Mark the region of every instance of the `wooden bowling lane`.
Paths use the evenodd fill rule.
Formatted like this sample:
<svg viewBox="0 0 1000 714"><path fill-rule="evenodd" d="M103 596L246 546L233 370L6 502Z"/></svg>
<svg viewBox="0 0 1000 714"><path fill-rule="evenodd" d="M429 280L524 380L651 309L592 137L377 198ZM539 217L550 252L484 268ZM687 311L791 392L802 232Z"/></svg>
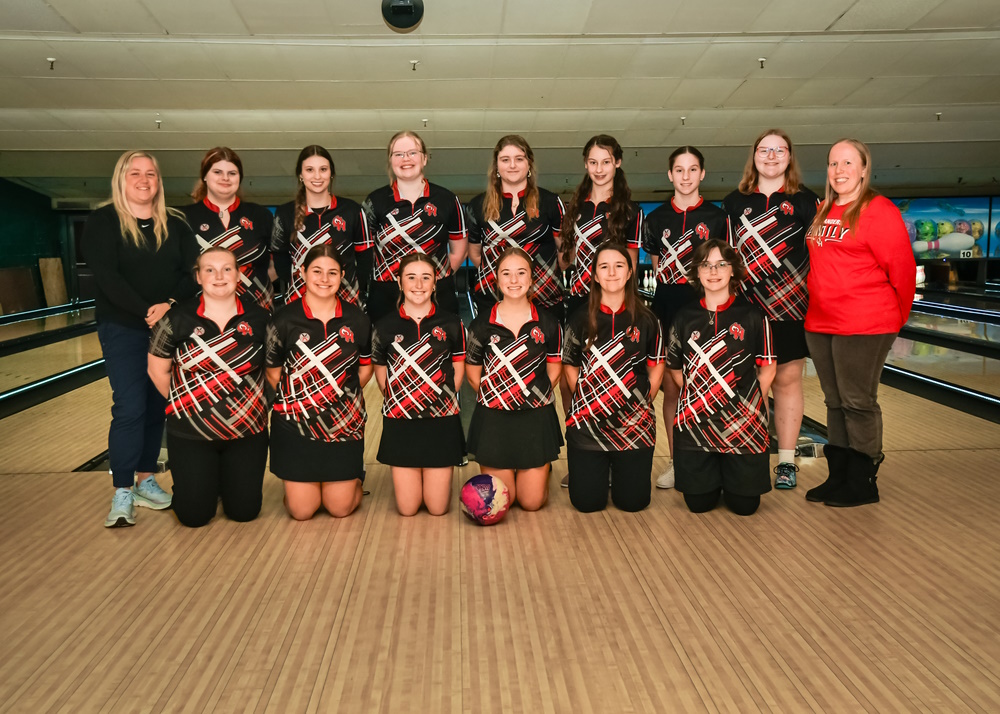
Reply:
<svg viewBox="0 0 1000 714"><path fill-rule="evenodd" d="M79 366L101 358L102 353L96 331L18 353L0 357L0 392L4 392Z"/></svg>
<svg viewBox="0 0 1000 714"><path fill-rule="evenodd" d="M887 360L887 364L909 370L923 375L995 396L1000 396L1000 360L902 338L897 338Z"/></svg>
<svg viewBox="0 0 1000 714"><path fill-rule="evenodd" d="M93 307L80 310L63 313L46 317L24 320L0 326L0 342L16 339L45 332L74 326L93 321L95 312Z"/></svg>

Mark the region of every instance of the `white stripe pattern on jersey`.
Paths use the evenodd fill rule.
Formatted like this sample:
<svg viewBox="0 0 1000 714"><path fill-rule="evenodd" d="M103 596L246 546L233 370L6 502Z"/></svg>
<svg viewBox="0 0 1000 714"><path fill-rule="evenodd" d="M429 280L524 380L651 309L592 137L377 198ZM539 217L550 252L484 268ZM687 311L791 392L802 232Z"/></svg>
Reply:
<svg viewBox="0 0 1000 714"><path fill-rule="evenodd" d="M200 348L201 352L192 350L180 365L181 370L188 370L207 359L223 370L226 374L238 384L242 383L242 378L219 356L218 351L228 347L236 342L233 337L227 337L218 342L214 348L202 339L199 335L192 333L191 338Z"/></svg>
<svg viewBox="0 0 1000 714"><path fill-rule="evenodd" d="M508 356L493 343L490 346L495 358L506 368L525 396L528 396L530 392L525 382L513 364L513 359L515 359L528 350L527 345L523 343Z"/></svg>
<svg viewBox="0 0 1000 714"><path fill-rule="evenodd" d="M686 276L686 270L681 259L681 255L684 251L685 247L690 248L691 244L690 237L694 230L690 230L684 234L675 248L666 238L661 238L661 241L676 269L680 276ZM662 276L667 270L670 264L667 260L660 260L656 273L656 277Z"/></svg>
<svg viewBox="0 0 1000 714"><path fill-rule="evenodd" d="M743 248L746 242L752 237L762 253L766 255L772 264L777 267L781 264L774 254L767 242L761 235L760 231L770 227L777 222L776 213L777 207L769 212L755 225L749 221L746 215L740 215L741 223L746 232L739 240L737 244L737 249L744 255L746 255ZM751 272L751 276L756 282L757 280Z"/></svg>
<svg viewBox="0 0 1000 714"><path fill-rule="evenodd" d="M387 232L386 236L380 243L380 248L384 248L392 239L393 235L400 237L405 242L412 246L417 252L422 253L426 252L421 247L409 234L390 212L386 216L392 230ZM411 219L416 218L416 216L412 216Z"/></svg>
<svg viewBox="0 0 1000 714"><path fill-rule="evenodd" d="M302 362L289 377L294 399L296 381L302 381L303 377L314 368L321 374L334 389L338 396L343 396L344 392L334 376L325 365L323 361L326 357L331 356L339 352L340 348L335 340L326 345L321 345L321 349L315 353L309 349L303 341L300 339L295 343L302 353ZM307 394L307 397L313 405L319 408L312 399L311 395Z"/></svg>
<svg viewBox="0 0 1000 714"><path fill-rule="evenodd" d="M693 338L689 338L687 344L699 361L730 398L735 397L735 392L728 383L712 362L712 358L721 350L725 350L725 345L723 340L717 340L709 346L708 351L703 350ZM711 411L710 405L705 401L707 410Z"/></svg>
<svg viewBox="0 0 1000 714"><path fill-rule="evenodd" d="M199 234L195 234L196 239L203 252L214 247L221 247L231 251L231 246L238 241L231 239L236 237L239 231L238 227L225 231L214 244L205 239ZM241 282L248 287L252 287L252 282L244 273L237 268L237 271Z"/></svg>
<svg viewBox="0 0 1000 714"><path fill-rule="evenodd" d="M395 341L391 343L394 349L406 365L410 368L427 383L430 388L437 394L441 394L443 390L437 385L433 379L420 365L417 360L427 352L432 349L430 344L426 342L412 355L402 348L399 343Z"/></svg>

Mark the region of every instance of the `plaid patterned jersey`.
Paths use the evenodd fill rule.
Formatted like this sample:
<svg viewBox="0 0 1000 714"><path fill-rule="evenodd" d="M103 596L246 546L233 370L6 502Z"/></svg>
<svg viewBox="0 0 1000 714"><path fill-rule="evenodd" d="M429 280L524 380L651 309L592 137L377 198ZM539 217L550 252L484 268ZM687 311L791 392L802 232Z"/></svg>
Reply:
<svg viewBox="0 0 1000 714"><path fill-rule="evenodd" d="M236 294L242 298L248 296L265 309L272 310L274 291L268 272L272 226L272 216L269 210L257 204L241 202L238 196L229 208L230 218L228 228L223 226L219 214L221 209L206 199L201 202L185 206L181 209L194 233L201 252L213 247L225 248L235 255L241 273Z"/></svg>
<svg viewBox="0 0 1000 714"><path fill-rule="evenodd" d="M687 284L686 275L690 268L691 256L700 243L714 238L730 243L729 222L726 212L712 203L706 203L703 198L696 205L687 209L676 208L673 200L658 207L645 218L643 249L658 260L656 274L657 282L668 285Z"/></svg>
<svg viewBox="0 0 1000 714"><path fill-rule="evenodd" d="M541 407L554 403L554 397L551 382L547 373L547 362L561 362L561 329L556 319L546 312L539 312L531 304L531 318L516 335L502 323L497 313L498 306L494 305L489 312L481 312L469 327L467 364L483 367L477 399L478 403L488 408L515 411Z"/></svg>
<svg viewBox="0 0 1000 714"><path fill-rule="evenodd" d="M573 279L570 285L570 294L574 296L588 296L590 291L591 270L597 247L604 241L604 231L610 206L604 201L595 206L589 199L584 202L574 228L576 238ZM630 202L632 219L625 224L624 235L627 248L639 250L643 233L644 216L638 204Z"/></svg>
<svg viewBox="0 0 1000 714"><path fill-rule="evenodd" d="M358 371L360 365L370 363L371 330L368 318L357 306L340 300L336 315L326 324L311 314L306 300L302 298L276 312L269 327L267 337L267 367L283 367L274 408L275 420L283 418L290 425L294 425L302 436L318 441L355 441L364 438L366 415Z"/></svg>
<svg viewBox="0 0 1000 714"><path fill-rule="evenodd" d="M675 419L674 448L736 454L761 454L768 450L768 407L756 376L756 366L775 361L768 320L742 297L734 297L715 311L706 310L703 302L687 305L678 312L670 331L667 356L667 368L683 371L684 384L680 394Z"/></svg>
<svg viewBox="0 0 1000 714"><path fill-rule="evenodd" d="M302 231L294 231L295 204L291 201L276 208L271 244L276 270L285 287L285 304L301 299L305 289L299 270L308 251L314 246L327 243L334 244L342 260L343 274L341 287L338 293L339 298L355 305L362 305L356 254L371 248L368 227L359 205L355 201L332 195L329 208L314 210L309 208L304 218Z"/></svg>
<svg viewBox="0 0 1000 714"><path fill-rule="evenodd" d="M154 326L150 341L149 354L173 361L170 389L166 412L168 429L176 436L204 440L232 440L264 432L267 424L267 409L263 391L264 377L265 343L269 313L249 299L244 306L237 297L237 313L221 331L212 319L205 317L203 300L199 297L176 305Z"/></svg>
<svg viewBox="0 0 1000 714"><path fill-rule="evenodd" d="M373 191L364 202L363 207L374 249L373 264L373 279L380 282L393 282L397 280L400 259L413 252L421 252L430 256L437 269L437 278L441 279L451 274L449 259L449 240L464 240L468 237L463 210L457 197L448 190L426 181L423 194L414 204L400 197L395 181L392 184Z"/></svg>
<svg viewBox="0 0 1000 714"><path fill-rule="evenodd" d="M800 321L805 319L808 303L806 282L809 266L805 235L816 213L820 199L809 189L801 187L797 193L789 195L780 190L768 196L758 192L747 195L735 190L724 199L723 206L731 220L733 246L740 252L747 269L747 277L743 284L743 291L750 302L758 306L770 321Z"/></svg>
<svg viewBox="0 0 1000 714"><path fill-rule="evenodd" d="M372 346L372 363L387 367L386 390L382 411L383 417L408 419L443 417L459 414L458 394L455 390L455 375L453 363L463 361L465 357L465 338L464 329L458 316L432 308L431 312L418 322L407 316L401 307L398 312L387 315L378 321L373 329Z"/></svg>
<svg viewBox="0 0 1000 714"><path fill-rule="evenodd" d="M656 430L654 405L648 396L650 389L647 367L663 362L662 339L659 322L653 314L644 310L633 323L632 317L624 308L617 313L612 313L602 305L597 317L597 334L593 344L588 346L588 311L582 308L572 316L567 326L563 351L563 363L581 369L566 422L566 442L578 449L613 451L623 451L654 446Z"/></svg>
<svg viewBox="0 0 1000 714"><path fill-rule="evenodd" d="M563 299L562 279L557 257L556 240L565 210L559 197L544 189L539 189L539 216L530 219L525 212L524 194L519 194L518 215L512 213L512 196L503 194L500 215L496 221L487 221L483 214L484 194L477 195L466 207L470 243L482 245L482 261L478 269L474 288L476 292L496 298L496 265L500 256L508 247L515 246L523 249L533 258L534 299L537 304L547 308L559 305Z"/></svg>

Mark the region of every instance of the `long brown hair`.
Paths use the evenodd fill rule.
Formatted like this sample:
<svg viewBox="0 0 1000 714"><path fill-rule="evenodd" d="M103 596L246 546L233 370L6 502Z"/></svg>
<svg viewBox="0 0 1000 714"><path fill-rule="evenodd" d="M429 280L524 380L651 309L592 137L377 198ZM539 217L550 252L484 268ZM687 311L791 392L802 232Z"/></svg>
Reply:
<svg viewBox="0 0 1000 714"><path fill-rule="evenodd" d="M304 227L304 220L308 210L305 185L301 178L302 166L305 160L314 156L319 156L327 160L330 166L331 178L331 185L336 174L334 163L330 154L324 147L317 145L309 145L302 149L296 162L295 173L299 180L299 186L295 196L294 227L296 231L302 231ZM293 235L291 240L296 241L298 236Z"/></svg>
<svg viewBox="0 0 1000 714"><path fill-rule="evenodd" d="M629 268L630 273L624 288L624 306L630 317L630 326L635 325L638 317L649 311L638 297L636 273L631 258L625 245L616 241L605 241L597 247L592 261L591 270L592 279L588 307L588 335L585 349L590 349L597 337L597 319L602 303L603 291L596 277L598 261L602 252L612 251L617 253L624 258Z"/></svg>
<svg viewBox="0 0 1000 714"><path fill-rule="evenodd" d="M603 238L607 241L614 241L625 244L625 226L634 216L634 209L631 204L631 192L623 169L619 165L615 171L610 202L610 213L603 232ZM561 245L560 252L566 264L572 262L575 254L576 246L576 238L575 227L583 204L589 197L593 186L589 173L585 171L584 175L572 197L565 213L561 229ZM585 163L592 148L597 147L607 150L616 161L621 161L623 156L622 147L612 136L602 134L593 137L584 145L583 156Z"/></svg>
<svg viewBox="0 0 1000 714"><path fill-rule="evenodd" d="M841 220L842 226L846 224L850 231L855 231L862 212L878 194L871 186L872 164L872 159L870 150L864 142L851 138L843 138L832 144L831 149L841 143L849 144L858 151L861 159L862 174L859 197L848 206L844 212ZM807 233L808 236L819 235L837 197L836 193L831 185L828 172L825 184L825 197Z"/></svg>
<svg viewBox="0 0 1000 714"><path fill-rule="evenodd" d="M502 184L498 169L498 156L500 151L509 146L513 146L522 151L525 155L528 165L527 183L524 204L527 217L533 219L539 217L539 194L535 172L533 151L527 141L519 135L512 134L502 137L493 150L491 165L487 175L488 182L483 207L484 218L488 221L497 221L500 215Z"/></svg>
<svg viewBox="0 0 1000 714"><path fill-rule="evenodd" d="M199 178L191 195L195 202L202 202L207 196L207 186L204 178L215 164L224 161L234 164L237 168L240 180L240 186L237 192L238 195L242 187L243 177L243 164L237 153L228 147L215 147L207 152L201 162Z"/></svg>
<svg viewBox="0 0 1000 714"><path fill-rule="evenodd" d="M787 133L780 129L772 128L764 131L758 136L750 150L738 188L740 192L746 195L752 194L758 188L759 174L755 162L755 155L761 141L768 136L775 135L783 139L788 144L789 162L785 172L784 193L791 196L798 192L802 183L802 175L797 160L793 144Z"/></svg>
<svg viewBox="0 0 1000 714"><path fill-rule="evenodd" d="M113 204L118 217L123 238L140 248L146 245L146 240L139 227L137 219L132 213L126 198L125 182L133 161L138 158L145 158L150 160L156 172L158 187L152 206L152 218L154 226L155 248L157 252L168 237L167 224L168 214L183 218L184 214L177 210L166 206L161 172L158 163L153 155L144 151L127 151L121 155L116 163L111 181L112 197L101 205Z"/></svg>
<svg viewBox="0 0 1000 714"><path fill-rule="evenodd" d="M526 295L529 301L533 299L535 290L534 271L534 265L532 257L523 248L516 246L510 246L500 255L497 261L495 271L497 278L495 289L495 296L499 302L505 298L500 289L499 282L499 271L504 262L512 258L519 258L525 261L528 265L530 285Z"/></svg>

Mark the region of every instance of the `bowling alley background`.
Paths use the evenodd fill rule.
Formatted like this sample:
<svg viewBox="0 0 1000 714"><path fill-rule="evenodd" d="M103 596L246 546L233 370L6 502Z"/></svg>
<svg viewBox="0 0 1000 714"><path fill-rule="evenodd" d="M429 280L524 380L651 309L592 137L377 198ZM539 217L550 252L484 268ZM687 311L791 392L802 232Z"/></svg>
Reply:
<svg viewBox="0 0 1000 714"><path fill-rule="evenodd" d="M975 259L991 255L1000 257L1000 225L991 225L991 201L994 206L993 217L1000 211L1000 198L977 197L948 199L936 198L893 199L903 216L917 260L938 258L961 259ZM994 218L994 224L1000 223Z"/></svg>

